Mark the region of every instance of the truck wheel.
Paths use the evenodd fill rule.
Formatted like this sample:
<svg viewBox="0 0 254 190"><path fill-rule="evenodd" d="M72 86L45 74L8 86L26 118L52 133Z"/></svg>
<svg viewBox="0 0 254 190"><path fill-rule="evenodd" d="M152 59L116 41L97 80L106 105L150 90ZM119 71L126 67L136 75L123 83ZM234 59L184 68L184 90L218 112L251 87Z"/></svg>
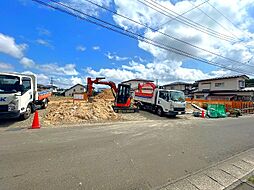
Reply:
<svg viewBox="0 0 254 190"><path fill-rule="evenodd" d="M21 119L24 120L28 119L30 117L32 110L31 105L28 105L24 114L22 116L21 114Z"/></svg>
<svg viewBox="0 0 254 190"><path fill-rule="evenodd" d="M45 100L42 105L42 109L46 109L48 106L48 99L45 99Z"/></svg>
<svg viewBox="0 0 254 190"><path fill-rule="evenodd" d="M161 118L163 115L163 111L161 107L158 107L156 111L157 115L159 115Z"/></svg>

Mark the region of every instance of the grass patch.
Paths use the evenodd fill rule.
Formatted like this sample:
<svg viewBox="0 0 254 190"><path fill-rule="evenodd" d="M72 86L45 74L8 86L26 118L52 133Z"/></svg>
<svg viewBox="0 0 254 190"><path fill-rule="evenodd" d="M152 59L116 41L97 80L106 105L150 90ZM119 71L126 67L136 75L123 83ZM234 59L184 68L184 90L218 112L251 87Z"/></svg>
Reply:
<svg viewBox="0 0 254 190"><path fill-rule="evenodd" d="M254 175L248 178L249 183L250 181L253 185L254 183Z"/></svg>

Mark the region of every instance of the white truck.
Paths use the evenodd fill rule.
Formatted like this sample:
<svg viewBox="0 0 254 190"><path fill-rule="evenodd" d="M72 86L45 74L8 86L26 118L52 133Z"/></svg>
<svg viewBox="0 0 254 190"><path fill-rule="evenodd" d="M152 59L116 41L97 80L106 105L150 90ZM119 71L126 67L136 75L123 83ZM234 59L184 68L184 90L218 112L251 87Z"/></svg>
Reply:
<svg viewBox="0 0 254 190"><path fill-rule="evenodd" d="M0 73L0 120L3 119L16 118L20 117L22 119L26 119L30 117L31 113L35 111L38 107L45 108L48 106L48 97L52 95L50 91L45 91L37 92L37 77L34 75L28 75L16 73Z"/></svg>
<svg viewBox="0 0 254 190"><path fill-rule="evenodd" d="M185 96L183 92L182 91L172 90L167 90L158 88L152 83L146 83L142 85L139 85L137 90L134 93L134 99L135 103L139 108L140 109L149 110L155 112L160 116L167 115L173 117L180 114L185 114L185 106L186 108Z"/></svg>

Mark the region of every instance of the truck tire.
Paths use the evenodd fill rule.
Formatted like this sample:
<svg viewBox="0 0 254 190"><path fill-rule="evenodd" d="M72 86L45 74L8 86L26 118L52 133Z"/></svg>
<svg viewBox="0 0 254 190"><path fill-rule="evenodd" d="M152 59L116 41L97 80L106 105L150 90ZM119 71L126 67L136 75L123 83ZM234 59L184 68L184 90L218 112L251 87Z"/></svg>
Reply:
<svg viewBox="0 0 254 190"><path fill-rule="evenodd" d="M42 105L42 109L46 109L48 106L48 99L45 99L45 100Z"/></svg>
<svg viewBox="0 0 254 190"><path fill-rule="evenodd" d="M162 108L160 107L158 107L156 111L157 115L161 117L163 117L164 113Z"/></svg>
<svg viewBox="0 0 254 190"><path fill-rule="evenodd" d="M142 107L141 103L138 103L137 106L138 110L144 110L143 105Z"/></svg>
<svg viewBox="0 0 254 190"><path fill-rule="evenodd" d="M25 113L21 115L21 120L25 120L29 118L31 116L32 110L31 105L29 104L26 109Z"/></svg>

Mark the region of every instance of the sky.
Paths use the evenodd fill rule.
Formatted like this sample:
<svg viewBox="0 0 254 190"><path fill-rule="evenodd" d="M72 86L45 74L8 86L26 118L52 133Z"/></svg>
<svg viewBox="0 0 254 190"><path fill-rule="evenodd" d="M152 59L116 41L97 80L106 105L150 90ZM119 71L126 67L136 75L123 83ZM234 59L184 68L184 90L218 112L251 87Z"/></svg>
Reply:
<svg viewBox="0 0 254 190"><path fill-rule="evenodd" d="M133 39L111 31L83 20L52 9L47 8L31 0L13 0L9 1L0 1L0 52L0 72L11 72L32 73L38 75L38 82L42 84L48 84L53 77L54 84L60 87L67 88L77 83L86 84L86 77L104 77L117 83L134 78L141 78L154 80L158 79L160 85L176 81L193 82L200 79L240 74L234 71L243 72L253 78L254 68L254 61L253 57L254 47L254 0L212 0L208 1L202 0L183 1L171 0L90 0L90 1L114 11L121 15L130 18L131 20L115 15L97 6L93 5L86 0L62 0L58 2L76 9L91 16L104 20L121 28L141 35L165 48L160 48L144 42L140 39ZM168 47L177 49L220 65L220 67L201 62L169 51ZM163 6L159 11L153 8L159 5ZM49 3L56 5L48 0L40 0ZM192 9L199 4L198 8Z"/></svg>

